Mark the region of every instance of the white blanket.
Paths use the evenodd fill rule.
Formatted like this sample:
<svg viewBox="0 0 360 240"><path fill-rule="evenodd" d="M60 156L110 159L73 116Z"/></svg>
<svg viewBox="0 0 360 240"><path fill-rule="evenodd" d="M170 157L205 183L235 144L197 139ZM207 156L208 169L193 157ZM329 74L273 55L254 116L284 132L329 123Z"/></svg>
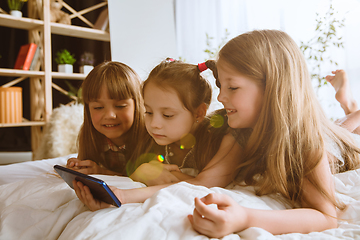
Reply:
<svg viewBox="0 0 360 240"><path fill-rule="evenodd" d="M184 182L176 184L161 190L155 194L144 203L124 204L119 208L110 208L91 212L79 201L74 192L64 181L53 174L52 166L46 170L44 163L38 161L37 164L42 166L40 171L37 167L37 174L30 174L23 180L14 181L0 186L0 239L58 239L62 240L75 239L152 239L156 240L165 239L209 239L193 230L187 218L187 214L192 214L194 206L194 198L204 196L212 192L216 192L228 194L240 204L249 208L266 209L286 209L285 205L280 201L267 196L259 197L255 195L250 187L245 188L234 185L230 185L227 189L219 188L213 188L209 189L201 186L195 186ZM341 218L351 221L339 221L339 227L321 232L315 232L308 234L301 234L295 233L275 236L260 228L251 228L239 233L228 235L222 239L342 239L360 239L360 170L357 170L335 175L335 179L337 194L348 206ZM143 184L131 181L131 179L124 177L96 175L110 185L122 188L134 188L143 187ZM56 163L65 163L68 157L57 159ZM15 164L13 168L22 168ZM0 180L4 176L0 174Z"/></svg>

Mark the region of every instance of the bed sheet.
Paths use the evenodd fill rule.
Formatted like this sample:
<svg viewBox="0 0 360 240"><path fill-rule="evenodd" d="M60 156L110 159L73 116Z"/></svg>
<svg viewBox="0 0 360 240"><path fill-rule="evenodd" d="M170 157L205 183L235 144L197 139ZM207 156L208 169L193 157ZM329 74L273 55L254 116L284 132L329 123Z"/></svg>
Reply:
<svg viewBox="0 0 360 240"><path fill-rule="evenodd" d="M210 239L193 230L186 216L192 213L194 206L194 198L204 196L212 192L226 193L242 205L250 208L265 209L284 209L288 207L280 199L274 196L257 197L251 187L241 187L237 185L230 185L226 188L209 188L197 186L182 182L163 189L159 191L143 203L124 204L119 208L110 208L92 212L87 209L78 199L72 189L60 178L51 173L45 173L23 180L1 185L0 190L0 239L136 239L206 239ZM286 239L360 239L360 170L356 170L335 175L336 192L337 196L348 205L341 217L338 228L307 234L295 234L273 235L261 228L250 228L244 231L226 236L222 239ZM126 177L95 175L111 185L121 188L135 188L145 186Z"/></svg>
<svg viewBox="0 0 360 240"><path fill-rule="evenodd" d="M0 165L0 185L23 180L36 177L36 176L48 173L49 172L53 172L53 167L55 164L62 165L66 165L67 160L73 157L77 157L77 154L72 154L65 156L56 158L40 160L32 161L17 163L6 165Z"/></svg>

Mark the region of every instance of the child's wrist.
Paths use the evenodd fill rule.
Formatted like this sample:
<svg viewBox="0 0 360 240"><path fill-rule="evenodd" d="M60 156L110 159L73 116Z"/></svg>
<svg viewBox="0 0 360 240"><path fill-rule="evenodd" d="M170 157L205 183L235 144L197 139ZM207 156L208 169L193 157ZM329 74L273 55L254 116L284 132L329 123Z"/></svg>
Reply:
<svg viewBox="0 0 360 240"><path fill-rule="evenodd" d="M238 214L237 217L236 221L233 222L237 223L234 230L235 233L238 232L242 231L253 226L252 223L253 219L252 218L251 209L244 207L240 206L242 209L242 211L237 211L243 214Z"/></svg>
<svg viewBox="0 0 360 240"><path fill-rule="evenodd" d="M113 191L115 195L121 203L121 204L125 204L126 202L126 200L124 196L123 191L117 188Z"/></svg>

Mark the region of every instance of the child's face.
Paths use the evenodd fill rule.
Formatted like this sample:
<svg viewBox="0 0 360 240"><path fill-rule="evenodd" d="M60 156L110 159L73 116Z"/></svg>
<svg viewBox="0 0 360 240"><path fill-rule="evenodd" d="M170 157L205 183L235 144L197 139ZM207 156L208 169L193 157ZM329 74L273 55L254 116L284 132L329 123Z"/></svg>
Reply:
<svg viewBox="0 0 360 240"><path fill-rule="evenodd" d="M219 61L217 65L219 79L221 87L218 99L224 106L227 112L229 126L233 128L253 128L255 125L259 116L263 101L264 89L253 80L240 74L223 61Z"/></svg>
<svg viewBox="0 0 360 240"><path fill-rule="evenodd" d="M99 98L95 101L89 103L89 107L92 123L96 130L104 135L117 145L120 146L126 143L124 138L123 140L123 135L130 129L133 123L134 119L135 104L133 99L126 99L118 101L114 99L110 99L107 92L107 88L103 86L101 90Z"/></svg>
<svg viewBox="0 0 360 240"><path fill-rule="evenodd" d="M146 127L148 132L159 145L166 145L180 141L180 139L189 133L191 133L194 127L195 118L191 112L184 107L176 92L170 88L164 89L159 87L152 83L149 83L144 90L144 99L146 111L145 120Z"/></svg>

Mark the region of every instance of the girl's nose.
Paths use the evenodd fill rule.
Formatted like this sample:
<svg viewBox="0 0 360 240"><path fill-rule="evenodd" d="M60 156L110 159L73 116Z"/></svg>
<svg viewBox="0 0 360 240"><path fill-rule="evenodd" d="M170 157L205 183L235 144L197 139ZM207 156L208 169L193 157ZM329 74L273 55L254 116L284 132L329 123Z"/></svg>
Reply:
<svg viewBox="0 0 360 240"><path fill-rule="evenodd" d="M227 99L223 91L222 92L221 88L219 94L217 98L219 102L223 103L226 102L226 98Z"/></svg>
<svg viewBox="0 0 360 240"><path fill-rule="evenodd" d="M106 113L106 118L109 119L115 119L116 117L116 111L115 113L114 109L108 109Z"/></svg>
<svg viewBox="0 0 360 240"><path fill-rule="evenodd" d="M150 124L152 128L161 128L161 118L158 116L156 116L155 113L151 120L151 124Z"/></svg>

